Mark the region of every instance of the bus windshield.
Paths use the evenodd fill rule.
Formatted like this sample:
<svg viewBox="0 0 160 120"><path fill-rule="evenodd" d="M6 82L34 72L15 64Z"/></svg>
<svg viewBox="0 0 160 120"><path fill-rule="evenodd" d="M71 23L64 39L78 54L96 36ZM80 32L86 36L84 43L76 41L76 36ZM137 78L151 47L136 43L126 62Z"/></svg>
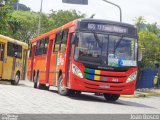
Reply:
<svg viewBox="0 0 160 120"><path fill-rule="evenodd" d="M104 66L111 66L115 67L126 66L135 66L137 65L136 61L137 53L137 41L135 38L131 38L122 36L108 35L110 34L95 33L79 32L78 35L76 42L75 53L74 57L75 59L83 62L88 63Z"/></svg>

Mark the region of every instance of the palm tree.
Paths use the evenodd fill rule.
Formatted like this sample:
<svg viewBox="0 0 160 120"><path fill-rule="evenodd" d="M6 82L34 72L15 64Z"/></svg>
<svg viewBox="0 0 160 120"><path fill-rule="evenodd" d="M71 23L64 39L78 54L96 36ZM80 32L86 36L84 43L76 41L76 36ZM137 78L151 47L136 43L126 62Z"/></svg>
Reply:
<svg viewBox="0 0 160 120"><path fill-rule="evenodd" d="M145 28L145 25L146 21L143 16L138 16L140 17L136 17L134 20L135 22L135 26L136 26L138 31L140 31L140 30Z"/></svg>

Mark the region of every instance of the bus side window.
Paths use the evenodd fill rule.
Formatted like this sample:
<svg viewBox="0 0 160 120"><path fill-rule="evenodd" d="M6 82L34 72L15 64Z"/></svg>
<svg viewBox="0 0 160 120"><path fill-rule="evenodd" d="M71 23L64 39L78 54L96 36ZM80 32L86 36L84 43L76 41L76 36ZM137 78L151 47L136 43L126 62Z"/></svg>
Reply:
<svg viewBox="0 0 160 120"><path fill-rule="evenodd" d="M43 55L47 53L47 50L49 41L49 37L45 37L47 38L43 38L37 42L36 47L36 54L34 55L38 56L39 55Z"/></svg>
<svg viewBox="0 0 160 120"><path fill-rule="evenodd" d="M44 43L43 54L46 54L47 52L48 45L49 41L49 37L48 37L44 39Z"/></svg>
<svg viewBox="0 0 160 120"><path fill-rule="evenodd" d="M7 44L7 56L14 57L14 44L9 42Z"/></svg>
<svg viewBox="0 0 160 120"><path fill-rule="evenodd" d="M61 52L65 52L66 51L67 41L69 29L67 29L63 31L61 43L60 48L61 46L60 51Z"/></svg>
<svg viewBox="0 0 160 120"><path fill-rule="evenodd" d="M4 57L4 44L0 44L0 60L3 61Z"/></svg>
<svg viewBox="0 0 160 120"><path fill-rule="evenodd" d="M14 57L19 58L21 59L22 57L22 46L14 44Z"/></svg>
<svg viewBox="0 0 160 120"><path fill-rule="evenodd" d="M38 54L39 46L39 41L36 43L35 50L36 48L35 52L35 56L39 55Z"/></svg>
<svg viewBox="0 0 160 120"><path fill-rule="evenodd" d="M61 39L61 33L60 32L56 34L55 42L53 52L58 52L59 50L60 43Z"/></svg>
<svg viewBox="0 0 160 120"><path fill-rule="evenodd" d="M39 53L38 55L42 55L43 53L43 40L42 38L39 42L39 51L38 49Z"/></svg>

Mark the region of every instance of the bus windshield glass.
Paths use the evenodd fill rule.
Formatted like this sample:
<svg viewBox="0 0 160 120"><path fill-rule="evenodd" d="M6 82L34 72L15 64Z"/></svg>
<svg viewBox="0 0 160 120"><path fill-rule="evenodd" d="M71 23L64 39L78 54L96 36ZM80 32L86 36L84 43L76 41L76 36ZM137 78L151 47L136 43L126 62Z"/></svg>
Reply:
<svg viewBox="0 0 160 120"><path fill-rule="evenodd" d="M96 64L94 65L109 66L117 67L124 66L136 66L137 64L136 60L137 54L137 40L134 38L127 37L123 36L118 36L106 34L94 33L80 32L77 37L75 50L75 54L74 56L75 60L81 61L87 63Z"/></svg>

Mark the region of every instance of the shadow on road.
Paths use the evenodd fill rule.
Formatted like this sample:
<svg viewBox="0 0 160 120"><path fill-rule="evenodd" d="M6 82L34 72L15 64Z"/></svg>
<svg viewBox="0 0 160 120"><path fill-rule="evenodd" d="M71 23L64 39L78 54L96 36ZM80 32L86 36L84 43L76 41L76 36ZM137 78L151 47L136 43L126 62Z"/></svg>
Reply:
<svg viewBox="0 0 160 120"><path fill-rule="evenodd" d="M69 96L70 99L76 100L87 101L96 102L100 102L112 104L118 105L129 106L138 107L151 108L155 108L148 105L146 105L139 103L131 101L128 100L130 99L122 100L121 98L118 100L114 102L110 102L105 100L103 96L96 96L93 94L94 95L86 94L80 94L82 95Z"/></svg>
<svg viewBox="0 0 160 120"><path fill-rule="evenodd" d="M0 84L3 85L11 85L11 82L9 81L0 81Z"/></svg>
<svg viewBox="0 0 160 120"><path fill-rule="evenodd" d="M103 96L95 96L94 93L90 93L88 94L73 95L67 97L73 100L84 101L98 102L105 103L106 103L118 105L129 106L137 107L150 108L155 108L148 105L143 104L135 102L133 102L134 98L133 98L131 102L130 99L122 100L121 98L118 100L114 102L110 102L105 100ZM51 90L49 91L57 94L59 93L55 90ZM140 99L142 98L137 98ZM64 97L66 97L65 95ZM145 97L144 99L146 99Z"/></svg>

